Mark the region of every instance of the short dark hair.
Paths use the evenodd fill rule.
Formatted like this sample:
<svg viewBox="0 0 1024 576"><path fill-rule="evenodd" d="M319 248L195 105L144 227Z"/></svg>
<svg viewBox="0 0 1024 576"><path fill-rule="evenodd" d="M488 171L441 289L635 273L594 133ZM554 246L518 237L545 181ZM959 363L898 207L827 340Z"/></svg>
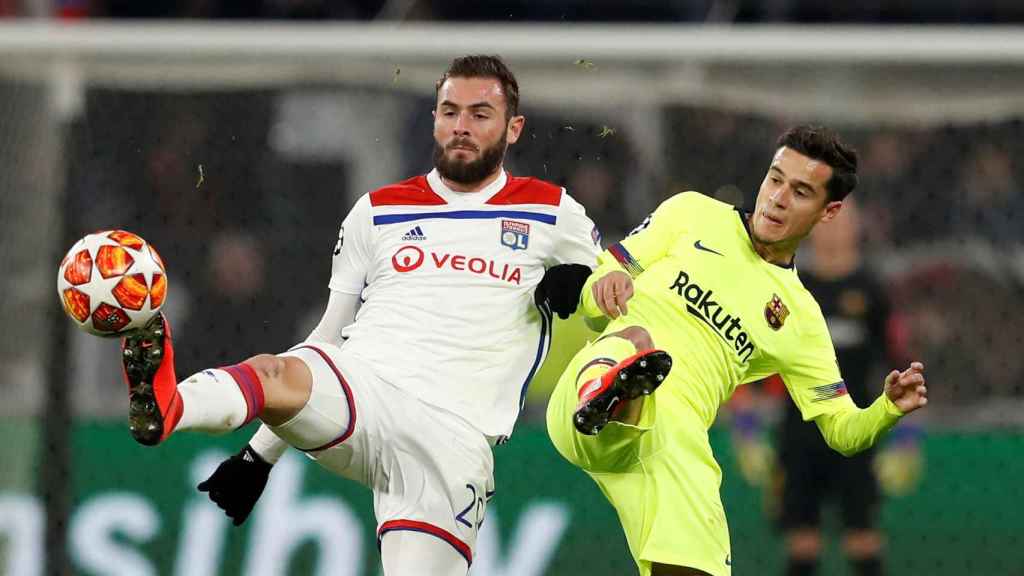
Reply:
<svg viewBox="0 0 1024 576"><path fill-rule="evenodd" d="M519 90L517 81L514 75L498 55L467 55L453 60L449 67L436 83L435 90L435 96L445 81L452 77L471 78L493 78L499 81L505 96L506 104L506 121L517 115L519 100Z"/></svg>
<svg viewBox="0 0 1024 576"><path fill-rule="evenodd" d="M851 147L843 143L835 133L827 128L815 125L801 125L790 128L777 139L777 147L789 148L809 158L823 162L832 168L832 176L826 184L826 189L829 195L829 201L842 201L856 186L858 182L857 174L858 158L857 152Z"/></svg>

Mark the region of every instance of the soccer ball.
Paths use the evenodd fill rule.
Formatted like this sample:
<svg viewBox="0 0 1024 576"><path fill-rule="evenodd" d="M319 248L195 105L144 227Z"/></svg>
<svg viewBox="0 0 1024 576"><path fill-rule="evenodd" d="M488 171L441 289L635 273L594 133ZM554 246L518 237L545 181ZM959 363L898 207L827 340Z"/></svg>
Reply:
<svg viewBox="0 0 1024 576"><path fill-rule="evenodd" d="M57 280L57 290L65 311L78 327L92 334L102 336L119 336L127 331L144 326L159 310L165 301L167 290L167 278L164 264L154 248L137 235L121 230L108 230L87 235L74 244L60 263Z"/></svg>

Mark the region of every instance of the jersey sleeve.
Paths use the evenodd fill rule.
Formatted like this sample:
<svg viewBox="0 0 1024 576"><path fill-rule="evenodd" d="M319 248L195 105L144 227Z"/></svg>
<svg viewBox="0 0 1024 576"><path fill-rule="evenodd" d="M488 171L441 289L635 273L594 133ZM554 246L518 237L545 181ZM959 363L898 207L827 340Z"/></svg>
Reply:
<svg viewBox="0 0 1024 576"><path fill-rule="evenodd" d="M365 195L357 201L344 220L340 229L338 240L333 252L331 277L329 283L329 288L334 291L350 294L360 294L367 278L371 260L373 235L372 216L369 195Z"/></svg>
<svg viewBox="0 0 1024 576"><path fill-rule="evenodd" d="M569 263L581 264L594 268L597 264L598 256L601 250L600 245L600 235L594 222L586 215L584 207L567 193L563 192L556 227L557 241L547 266Z"/></svg>
<svg viewBox="0 0 1024 576"><path fill-rule="evenodd" d="M688 227L689 219L693 217L694 197L700 194L695 192L686 192L674 196L665 201L626 237L622 241L611 246L598 256L598 267L588 280L583 290L583 312L588 317L600 317L602 313L594 300L591 288L594 282L612 271L625 271L635 278L653 263L665 256L680 233Z"/></svg>
<svg viewBox="0 0 1024 576"><path fill-rule="evenodd" d="M830 447L847 456L857 453L871 446L898 421L901 414L883 393L868 409L859 409L847 393L846 385L841 376L833 346L824 321L819 314L808 331L804 329L800 339L800 344L785 365L781 367L780 374L791 397L799 409L804 420L815 420L826 442Z"/></svg>
<svg viewBox="0 0 1024 576"><path fill-rule="evenodd" d="M804 420L811 420L822 414L839 411L854 405L840 372L832 342L822 319L820 330L816 329L813 333L802 335L799 346L789 354L785 364L781 366L779 372L792 399L799 409Z"/></svg>
<svg viewBox="0 0 1024 576"><path fill-rule="evenodd" d="M897 424L902 416L898 407L883 393L866 409L858 408L850 401L846 407L835 412L820 415L814 419L826 442L830 447L846 456L851 456L876 444L880 438Z"/></svg>
<svg viewBox="0 0 1024 576"><path fill-rule="evenodd" d="M361 302L359 294L346 293L335 291L331 291L325 311L320 321L307 338L306 342L327 342L339 346L343 343L342 333L343 329L353 323Z"/></svg>

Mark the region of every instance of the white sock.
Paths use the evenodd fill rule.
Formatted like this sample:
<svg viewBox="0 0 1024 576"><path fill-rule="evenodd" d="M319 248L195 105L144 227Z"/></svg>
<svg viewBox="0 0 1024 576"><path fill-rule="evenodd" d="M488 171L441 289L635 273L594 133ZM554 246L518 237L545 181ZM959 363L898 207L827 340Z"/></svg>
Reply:
<svg viewBox="0 0 1024 576"><path fill-rule="evenodd" d="M236 429L247 421L249 410L246 400L236 381L226 371L219 369L207 369L193 375L178 384L178 390L182 400L183 410L181 418L176 427L177 430L191 430L212 433L225 433Z"/></svg>

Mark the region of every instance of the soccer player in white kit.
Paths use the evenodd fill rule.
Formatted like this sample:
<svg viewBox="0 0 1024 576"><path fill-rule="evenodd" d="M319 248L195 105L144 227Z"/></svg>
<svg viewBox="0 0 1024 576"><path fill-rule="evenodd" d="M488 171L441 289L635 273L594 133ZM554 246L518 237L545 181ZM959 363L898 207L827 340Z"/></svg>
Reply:
<svg viewBox="0 0 1024 576"><path fill-rule="evenodd" d="M563 188L537 179L508 176L501 165L507 146L519 139L525 119L517 113L518 87L514 77L497 56L469 56L455 59L436 87L434 171L361 196L344 220L333 259L329 301L324 316L308 340L279 355L258 355L237 365L202 371L177 384L169 328L163 318L123 341L123 359L130 395L130 427L137 441L151 445L165 440L174 430L230 431L258 417L264 423L248 445L199 486L239 524L245 519L262 490L271 466L290 444L328 469L372 488L379 543L385 575L465 575L471 563L477 531L494 488L492 447L510 435L529 383L550 347L553 311L565 317L576 309L579 291L599 253L599 235L584 210Z"/></svg>

